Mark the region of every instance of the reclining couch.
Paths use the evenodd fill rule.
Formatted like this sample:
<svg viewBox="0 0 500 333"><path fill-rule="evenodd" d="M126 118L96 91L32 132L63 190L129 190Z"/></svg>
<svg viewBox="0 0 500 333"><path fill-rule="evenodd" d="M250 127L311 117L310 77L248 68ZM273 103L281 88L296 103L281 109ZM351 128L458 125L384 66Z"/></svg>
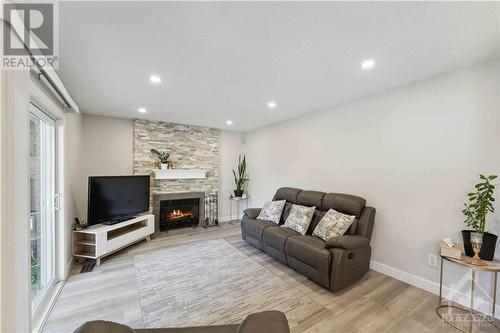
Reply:
<svg viewBox="0 0 500 333"><path fill-rule="evenodd" d="M285 187L277 190L272 200L287 200L278 225L271 222L257 219L261 209L254 208L246 209L241 222L242 237L245 241L263 251L277 260L299 272L318 284L335 292L347 287L360 279L369 269L371 253L370 241L373 228L376 209L366 206L366 200L360 197L346 194L302 190L295 188ZM331 208L345 214L357 216L357 220L345 234L327 242L312 235L314 229L324 215ZM317 207L306 235L302 235L296 231L281 227L287 218L293 204Z"/></svg>

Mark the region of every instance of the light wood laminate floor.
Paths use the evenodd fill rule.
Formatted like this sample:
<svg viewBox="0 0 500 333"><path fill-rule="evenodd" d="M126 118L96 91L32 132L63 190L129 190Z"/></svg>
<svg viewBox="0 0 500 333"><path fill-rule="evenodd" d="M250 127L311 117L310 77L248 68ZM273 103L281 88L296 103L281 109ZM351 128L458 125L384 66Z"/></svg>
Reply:
<svg viewBox="0 0 500 333"><path fill-rule="evenodd" d="M359 332L459 332L453 328L444 326L434 311L438 301L437 296L377 272L370 270L358 283L338 293L333 293L315 284L303 276L242 241L239 223L229 224L225 223L218 227L174 230L149 242L141 242L103 260L101 266L95 268L93 272L80 274L80 266L76 264L57 301L45 326L44 333L71 332L84 321L95 319L113 320L137 328L143 327L143 322L137 286L134 259L136 255L148 253L169 247L212 239L225 239L245 254L265 267L274 274L308 295L324 306L325 310L293 327L292 332L316 333ZM477 330L483 332L496 332L492 327L484 327Z"/></svg>

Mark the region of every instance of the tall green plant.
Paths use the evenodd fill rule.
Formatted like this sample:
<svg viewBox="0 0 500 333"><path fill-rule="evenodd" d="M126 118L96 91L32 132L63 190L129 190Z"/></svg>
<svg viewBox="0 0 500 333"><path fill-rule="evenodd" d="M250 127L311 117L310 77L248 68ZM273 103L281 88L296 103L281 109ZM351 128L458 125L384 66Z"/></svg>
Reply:
<svg viewBox="0 0 500 333"><path fill-rule="evenodd" d="M475 192L468 193L468 197L469 203L464 204L466 208L462 211L465 216L465 224L469 227L473 228L476 232L482 234L485 232L486 216L489 212L494 212L493 202L496 200L493 196L495 186L490 182L498 177L495 175L488 176L480 175L481 182L475 185Z"/></svg>
<svg viewBox="0 0 500 333"><path fill-rule="evenodd" d="M161 152L155 149L151 149L150 151L159 162L160 160L160 163L164 164L168 163L169 153L163 152Z"/></svg>
<svg viewBox="0 0 500 333"><path fill-rule="evenodd" d="M232 170L234 177L235 184L236 186L236 190L240 191L244 189L244 187L245 183L249 181L248 175L246 172L246 158L244 154L242 159L240 154L239 158L238 169L237 173L234 169Z"/></svg>

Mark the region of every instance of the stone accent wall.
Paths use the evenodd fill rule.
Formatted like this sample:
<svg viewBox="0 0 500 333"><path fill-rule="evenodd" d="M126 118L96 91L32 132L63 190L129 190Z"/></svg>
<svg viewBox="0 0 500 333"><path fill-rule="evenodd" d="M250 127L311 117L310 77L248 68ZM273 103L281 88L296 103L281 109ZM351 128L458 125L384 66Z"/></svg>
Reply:
<svg viewBox="0 0 500 333"><path fill-rule="evenodd" d="M201 169L208 170L206 179L155 180L152 175L151 192L163 192L168 193L205 191L203 192L217 191L218 187L219 152L218 150L220 133L218 129L185 125L163 122L140 120L135 120L133 129L134 141L134 152L133 160L134 174L150 174L154 168L154 159L150 152L152 148L169 152L175 169Z"/></svg>

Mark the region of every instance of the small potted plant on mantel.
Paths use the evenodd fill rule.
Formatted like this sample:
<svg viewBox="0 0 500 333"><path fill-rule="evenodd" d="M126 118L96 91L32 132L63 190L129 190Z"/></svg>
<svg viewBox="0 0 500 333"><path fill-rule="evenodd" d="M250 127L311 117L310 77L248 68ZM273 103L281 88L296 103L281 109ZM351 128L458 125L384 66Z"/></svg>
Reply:
<svg viewBox="0 0 500 333"><path fill-rule="evenodd" d="M169 157L169 153L163 152L161 152L155 149L151 149L150 151L160 164L161 171L162 170L167 170L169 161L168 162Z"/></svg>
<svg viewBox="0 0 500 333"><path fill-rule="evenodd" d="M493 260L497 238L497 235L485 232L486 220L487 213L494 212L493 204L495 200L493 195L495 187L491 182L498 177L494 175L487 176L480 175L481 181L475 185L475 191L467 194L469 202L465 204L465 209L462 211L465 216L465 224L474 230L462 230L462 235L464 243L464 248L466 255L473 258L470 263L478 265L485 265L481 260Z"/></svg>
<svg viewBox="0 0 500 333"><path fill-rule="evenodd" d="M234 191L235 197L242 197L244 190L245 183L249 181L249 180L248 176L246 172L246 158L244 154L242 159L240 154L239 158L238 169L237 173L234 169L232 170L234 177L236 188Z"/></svg>

